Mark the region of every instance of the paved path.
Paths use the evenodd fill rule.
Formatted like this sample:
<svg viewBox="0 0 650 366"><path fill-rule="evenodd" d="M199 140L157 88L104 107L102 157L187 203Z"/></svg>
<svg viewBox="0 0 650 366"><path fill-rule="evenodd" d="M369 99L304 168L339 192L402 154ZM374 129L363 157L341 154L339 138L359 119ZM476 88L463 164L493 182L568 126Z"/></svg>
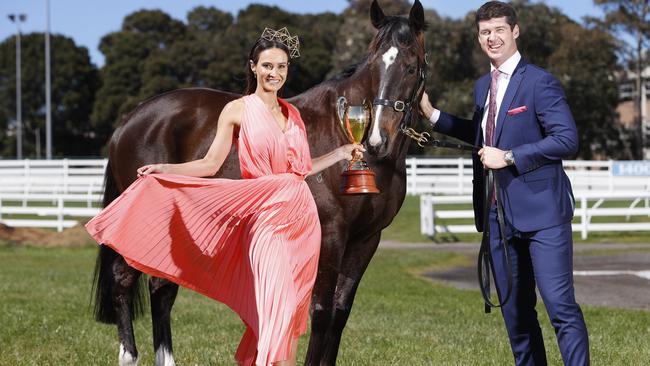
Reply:
<svg viewBox="0 0 650 366"><path fill-rule="evenodd" d="M574 249L574 278L577 301L581 304L596 306L607 306L634 309L638 309L650 311L650 244L575 244ZM385 241L381 243L380 248L403 249L416 249L457 252L468 256L472 265L454 268L439 272L433 272L425 275L431 278L448 283L456 287L466 289L478 289L477 277L475 263L479 245L472 243L438 244L432 243L398 243Z"/></svg>

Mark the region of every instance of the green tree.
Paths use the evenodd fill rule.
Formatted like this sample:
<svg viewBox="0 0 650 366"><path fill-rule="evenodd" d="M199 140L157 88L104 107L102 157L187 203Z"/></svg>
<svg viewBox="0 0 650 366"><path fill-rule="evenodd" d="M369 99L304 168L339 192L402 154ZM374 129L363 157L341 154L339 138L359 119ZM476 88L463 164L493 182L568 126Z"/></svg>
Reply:
<svg viewBox="0 0 650 366"><path fill-rule="evenodd" d="M579 157L586 159L599 158L630 158L629 140L621 124L617 123L616 107L618 103L618 88L615 75L618 69L616 53L617 48L615 40L607 33L597 29L588 29L568 20L561 25L559 30L563 35L563 39L547 60L549 70L562 82L579 131L580 145Z"/></svg>
<svg viewBox="0 0 650 366"><path fill-rule="evenodd" d="M603 23L616 34L632 36L633 41L631 46L621 41L621 48L623 52L623 57L635 74L635 93L634 101L638 130L636 134L638 147L635 152L635 158L643 158L643 149L650 146L650 138L643 139L644 133L647 137L647 132L642 130L643 126L641 119L642 113L642 71L650 65L647 55L650 42L650 0L594 0L594 3L602 7L606 13ZM649 139L644 147L642 142Z"/></svg>
<svg viewBox="0 0 650 366"><path fill-rule="evenodd" d="M181 22L158 10L143 10L131 14L124 19L121 30L107 35L101 39L99 48L105 57L105 66L101 69L102 85L97 94L97 102L94 106L91 118L94 128L102 135L106 136L110 134L114 125L119 122L120 117L132 109L143 99L161 92L177 88L179 84L170 74L169 69L153 61L148 64L147 60L150 56L154 58L160 53L174 47L175 42L183 39L185 32L185 25Z"/></svg>
<svg viewBox="0 0 650 366"><path fill-rule="evenodd" d="M337 33L336 42L332 52L333 64L333 68L330 72L330 76L339 73L347 67L355 63L360 62L367 52L367 46L372 39L376 32L370 21L370 8L373 0L348 0L349 5L340 16L341 20L339 29L331 28L330 32ZM386 15L408 14L411 7L411 2L407 0L387 0L380 3L382 9Z"/></svg>
<svg viewBox="0 0 650 366"><path fill-rule="evenodd" d="M99 78L96 68L91 64L87 49L76 45L72 39L59 35L52 35L51 39L52 123L52 142L53 156L75 156L98 155L99 149L97 141L103 141L88 122L96 91L99 86ZM45 112L44 47L43 48L44 33L33 33L21 36L22 89L23 143L23 152L26 157L38 158L37 145L41 146L41 154L45 156ZM10 37L0 44L0 121L8 121L9 125L5 128L0 129L0 157L15 157L15 115L16 111L15 84L15 37Z"/></svg>

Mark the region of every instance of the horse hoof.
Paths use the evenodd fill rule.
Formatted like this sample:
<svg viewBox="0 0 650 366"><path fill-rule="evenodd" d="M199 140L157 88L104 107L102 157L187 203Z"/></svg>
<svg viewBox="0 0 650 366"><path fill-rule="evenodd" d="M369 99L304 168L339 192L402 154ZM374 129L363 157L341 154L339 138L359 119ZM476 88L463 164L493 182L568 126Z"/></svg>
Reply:
<svg viewBox="0 0 650 366"><path fill-rule="evenodd" d="M158 366L175 366L175 362L172 354L166 347L162 346L161 346L157 349L155 357L155 365Z"/></svg>
<svg viewBox="0 0 650 366"><path fill-rule="evenodd" d="M119 357L119 366L137 366L138 364L138 358L133 356L130 352L126 350L122 344L120 344Z"/></svg>

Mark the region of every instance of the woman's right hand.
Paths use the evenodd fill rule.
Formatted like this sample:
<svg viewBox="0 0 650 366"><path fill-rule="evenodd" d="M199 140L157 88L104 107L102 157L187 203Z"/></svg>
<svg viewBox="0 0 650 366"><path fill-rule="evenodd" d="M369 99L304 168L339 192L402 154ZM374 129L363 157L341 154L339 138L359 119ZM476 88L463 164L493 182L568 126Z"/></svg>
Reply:
<svg viewBox="0 0 650 366"><path fill-rule="evenodd" d="M355 160L359 160L363 158L363 154L366 150L364 146L360 144L356 144L348 144L341 146L336 149L337 155L338 153L339 160L346 160L350 161Z"/></svg>
<svg viewBox="0 0 650 366"><path fill-rule="evenodd" d="M138 176L142 176L157 173L166 173L165 164L149 164L141 167L137 169L137 172Z"/></svg>

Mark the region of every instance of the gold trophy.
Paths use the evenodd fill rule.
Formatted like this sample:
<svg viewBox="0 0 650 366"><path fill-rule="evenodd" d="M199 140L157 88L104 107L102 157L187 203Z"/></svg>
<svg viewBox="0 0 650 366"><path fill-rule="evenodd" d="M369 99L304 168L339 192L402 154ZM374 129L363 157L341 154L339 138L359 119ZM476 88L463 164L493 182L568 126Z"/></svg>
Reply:
<svg viewBox="0 0 650 366"><path fill-rule="evenodd" d="M359 106L348 106L346 98L342 96L337 100L337 111L341 127L344 134L350 142L359 144L364 138L366 129L372 118L372 106L365 101ZM357 194L380 193L375 183L375 173L369 169L367 164L364 160L356 158L358 150L353 151L354 158L349 163L347 168L342 174L342 181L341 192L344 194Z"/></svg>

